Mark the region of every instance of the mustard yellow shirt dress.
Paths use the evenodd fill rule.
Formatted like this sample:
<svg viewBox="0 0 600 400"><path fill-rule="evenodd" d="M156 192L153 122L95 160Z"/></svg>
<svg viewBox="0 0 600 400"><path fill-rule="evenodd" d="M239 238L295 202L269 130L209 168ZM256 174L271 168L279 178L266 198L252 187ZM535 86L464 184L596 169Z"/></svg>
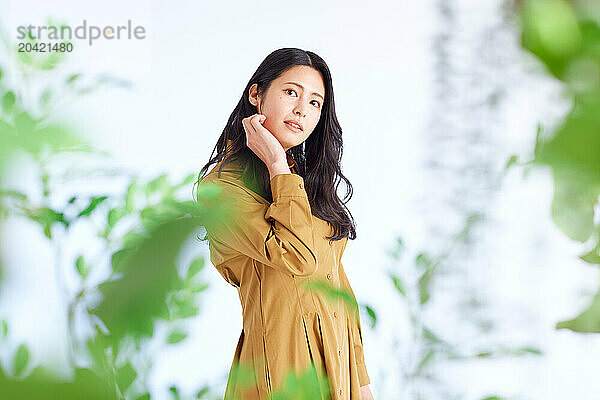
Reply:
<svg viewBox="0 0 600 400"><path fill-rule="evenodd" d="M249 366L256 378L252 385L237 380L237 375L230 373L225 394L225 400L238 400L271 399L271 393L281 389L288 371L292 371L300 376L313 366L319 377L325 375L329 385L329 392L322 389L316 399L361 400L360 387L370 383L363 354L363 343L358 307L347 307L347 302L340 296L328 297L324 291L305 289L305 282L321 280L330 284L337 290L345 290L356 301L341 261L348 238L331 242L325 237L333 235L333 229L329 223L312 215L303 179L294 168L293 159L287 156L293 173L276 175L271 180L272 203L245 187L240 178L241 166L235 161L226 165L218 178L217 172L222 162L217 163L200 183L212 182L222 189L218 198L232 202L232 217L219 222L217 227L206 227L211 261L223 278L237 289L241 301L243 325L232 364L232 371L235 366Z"/></svg>

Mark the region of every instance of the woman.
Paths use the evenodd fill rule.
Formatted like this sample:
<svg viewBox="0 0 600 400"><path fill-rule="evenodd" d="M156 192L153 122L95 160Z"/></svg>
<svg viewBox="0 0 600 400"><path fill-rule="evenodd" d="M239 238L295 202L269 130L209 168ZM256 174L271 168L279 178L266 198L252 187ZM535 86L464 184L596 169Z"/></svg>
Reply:
<svg viewBox="0 0 600 400"><path fill-rule="evenodd" d="M206 225L212 263L226 280L238 289L242 306L243 326L231 369L247 365L255 376L254 385L246 386L238 374L230 373L224 399L268 399L272 393L282 389L289 371L297 376L312 371L325 382L310 399L372 399L363 353L362 333L356 301L341 262L341 257L349 237L354 239L356 235L352 217L336 194L337 183L343 178L352 193L352 186L341 172L342 131L336 117L331 77L327 64L315 53L294 48L283 48L269 54L251 77L216 146L217 153L202 169L197 183L211 183L220 188L219 204L229 201L231 216ZM212 163L218 163L207 175L203 176Z"/></svg>

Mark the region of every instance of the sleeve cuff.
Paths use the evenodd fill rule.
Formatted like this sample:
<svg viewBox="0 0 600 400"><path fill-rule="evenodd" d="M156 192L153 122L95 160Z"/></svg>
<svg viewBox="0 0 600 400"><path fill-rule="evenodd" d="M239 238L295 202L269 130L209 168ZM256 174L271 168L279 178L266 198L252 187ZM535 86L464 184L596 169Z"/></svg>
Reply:
<svg viewBox="0 0 600 400"><path fill-rule="evenodd" d="M284 197L301 197L308 198L304 185L304 179L300 175L294 174L277 174L270 181L272 196L274 201L279 198Z"/></svg>

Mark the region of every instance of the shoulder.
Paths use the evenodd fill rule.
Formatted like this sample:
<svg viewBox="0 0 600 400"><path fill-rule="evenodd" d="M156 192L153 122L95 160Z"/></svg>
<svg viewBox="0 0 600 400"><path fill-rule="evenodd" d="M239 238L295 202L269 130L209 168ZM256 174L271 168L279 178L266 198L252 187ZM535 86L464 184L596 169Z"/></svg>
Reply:
<svg viewBox="0 0 600 400"><path fill-rule="evenodd" d="M267 200L246 187L241 176L243 170L237 161L234 160L223 166L223 169L219 172L222 161L216 164L204 178L200 182L201 185L207 183L211 184L218 188L219 192L219 198L245 203L262 205L269 204Z"/></svg>

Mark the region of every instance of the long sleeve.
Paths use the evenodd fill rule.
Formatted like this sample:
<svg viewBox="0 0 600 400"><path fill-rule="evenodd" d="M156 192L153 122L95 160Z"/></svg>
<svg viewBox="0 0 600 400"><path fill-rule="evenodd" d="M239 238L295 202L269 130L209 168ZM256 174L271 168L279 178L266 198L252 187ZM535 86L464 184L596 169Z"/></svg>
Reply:
<svg viewBox="0 0 600 400"><path fill-rule="evenodd" d="M249 257L261 263L289 274L300 276L312 275L317 269L317 258L314 245L312 217L311 209L307 194L304 188L304 179L296 174L280 174L273 177L270 182L273 201L270 205L259 202L238 185L225 180L213 179L209 180L223 189L216 201L222 201L227 211L225 216L207 227L209 241Z"/></svg>
<svg viewBox="0 0 600 400"><path fill-rule="evenodd" d="M359 381L360 386L368 385L370 381L365 362L364 355L361 324L360 321L359 308L355 296L340 259L340 269L339 273L340 277L340 288L351 294L353 300L357 307L348 307L351 332L353 339L353 352L355 357Z"/></svg>

